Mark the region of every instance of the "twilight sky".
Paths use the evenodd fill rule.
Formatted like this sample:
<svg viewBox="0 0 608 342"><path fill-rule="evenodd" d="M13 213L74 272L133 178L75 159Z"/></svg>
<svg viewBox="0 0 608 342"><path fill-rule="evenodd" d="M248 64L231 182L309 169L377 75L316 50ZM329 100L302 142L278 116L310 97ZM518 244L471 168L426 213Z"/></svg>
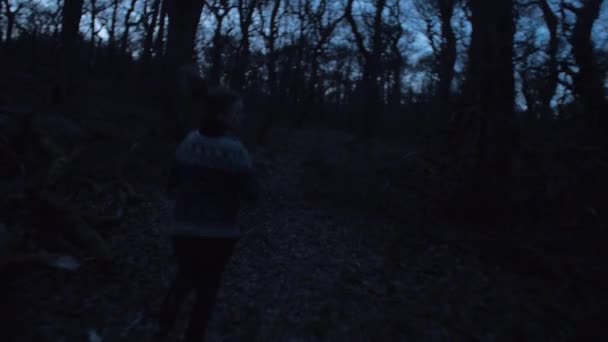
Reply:
<svg viewBox="0 0 608 342"><path fill-rule="evenodd" d="M401 11L401 24L404 30L404 34L399 45L403 55L412 68L407 68L403 77L404 86L415 91L421 88L433 76L423 70L418 70L415 66L421 60L432 55L431 45L425 32L424 22L413 4L413 0L399 0ZM543 47L548 39L548 34L539 10L535 10L528 17L518 20L515 41L520 41L526 37L532 37L539 48ZM465 62L468 39L471 29L463 14L462 9L457 8L452 23L459 38L458 50L459 56L456 67L456 71L461 71ZM596 48L608 50L608 0L602 3L601 15L594 25L593 36ZM199 44L209 44L214 21L213 16L206 15L204 10L201 20L199 35ZM284 17L280 24L280 30L283 34L278 44L290 41L297 30L297 23ZM350 28L346 25L341 25L336 31L330 43L339 43L351 40ZM355 17L372 12L373 8L370 0L355 1L353 9ZM231 27L231 34L236 36L240 34L237 22L236 11L233 10L226 23L225 28ZM87 13L88 0L85 0L85 8L83 18L81 22L81 32L89 37L90 17ZM252 37L252 49L263 51L264 47L258 35L254 33ZM102 21L96 19L96 26L100 31L99 36L103 39L107 39L108 35ZM344 1L331 2L330 10L338 13L342 10ZM55 8L57 1L53 0L32 0L47 7ZM550 4L556 12L561 0L550 0ZM136 10L131 20L136 21L142 10ZM565 41L563 45L564 57L568 54L568 45ZM573 24L574 15L568 15L566 21ZM580 5L580 0L567 0L576 6ZM435 25L434 30L439 38L439 26ZM536 58L542 63L542 55L538 54ZM139 0L138 4L140 9L144 2ZM254 25L259 22L254 14ZM12 0L13 4L24 0ZM126 0L122 6L128 6ZM122 12L118 18L124 18ZM135 30L134 37L139 33ZM122 8L123 14L127 8ZM98 4L103 2L98 0Z"/></svg>

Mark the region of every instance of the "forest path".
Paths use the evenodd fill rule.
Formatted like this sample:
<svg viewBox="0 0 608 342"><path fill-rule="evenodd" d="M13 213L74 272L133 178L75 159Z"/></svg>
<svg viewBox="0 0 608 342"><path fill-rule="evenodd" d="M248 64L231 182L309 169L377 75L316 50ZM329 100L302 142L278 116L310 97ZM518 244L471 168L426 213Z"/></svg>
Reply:
<svg viewBox="0 0 608 342"><path fill-rule="evenodd" d="M261 200L245 210L241 220L245 233L225 274L209 335L211 341L307 341L336 340L369 341L373 340L424 341L524 341L564 340L571 332L570 320L575 306L568 285L559 279L546 279L531 275L524 276L489 267L474 253L458 245L421 235L411 227L362 213L341 211L317 205L305 199L300 181L301 156L276 155L257 157L264 192ZM18 301L25 308L21 322L32 322L19 341L82 341L93 331L107 341L146 341L153 335L159 306L174 273L174 262L166 233L170 202L156 187L144 191L149 200L128 211L125 222L105 233L117 258L117 264L108 272L89 262L75 274L44 270L20 278L16 285L19 290ZM177 332L183 332L187 315L182 313L178 322Z"/></svg>
<svg viewBox="0 0 608 342"><path fill-rule="evenodd" d="M261 200L245 210L240 222L245 233L226 272L210 334L212 340L252 340L261 341L306 340L404 340L412 338L419 340L430 340L442 334L442 303L439 295L450 272L454 272L462 260L445 246L432 242L416 233L406 234L407 227L397 227L395 223L375 216L327 208L306 200L300 183L301 157L287 154L273 157L271 162L265 155L257 158L263 193ZM483 274L470 274L479 285L484 283ZM179 324L181 331L186 323L182 320Z"/></svg>

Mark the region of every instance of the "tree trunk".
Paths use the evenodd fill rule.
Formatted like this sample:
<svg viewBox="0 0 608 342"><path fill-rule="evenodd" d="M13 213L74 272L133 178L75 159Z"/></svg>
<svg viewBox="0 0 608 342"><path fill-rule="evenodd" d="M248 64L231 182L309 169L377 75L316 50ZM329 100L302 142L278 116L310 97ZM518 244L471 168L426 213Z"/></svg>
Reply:
<svg viewBox="0 0 608 342"><path fill-rule="evenodd" d="M231 78L231 87L236 90L241 91L245 89L246 78L245 74L247 70L249 65L250 55L250 45L249 38L243 37L239 50L236 65L233 71L233 74Z"/></svg>
<svg viewBox="0 0 608 342"><path fill-rule="evenodd" d="M96 0L90 0L90 4L91 18L89 25L90 25L90 40L93 47L95 44L95 30L96 10Z"/></svg>
<svg viewBox="0 0 608 342"><path fill-rule="evenodd" d="M204 0L168 0L168 4L169 27L168 31L166 59L171 71L175 71L178 66L194 62L196 59L194 54L195 40L201 13L204 4Z"/></svg>
<svg viewBox="0 0 608 342"><path fill-rule="evenodd" d="M80 22L82 14L83 4L83 0L65 0L63 8L62 17L61 45L63 49L63 76L64 74L63 87L64 99L71 99L73 88L73 73L78 64L76 59L77 51L76 47Z"/></svg>
<svg viewBox="0 0 608 342"><path fill-rule="evenodd" d="M123 25L124 29L121 41L121 52L123 56L127 55L128 54L129 42L129 38L130 28L132 25L130 22L130 18L135 9L135 6L137 2L137 0L131 0L130 6L129 7L125 15L124 21Z"/></svg>
<svg viewBox="0 0 608 342"><path fill-rule="evenodd" d="M402 92L402 88L401 79L403 68L403 60L401 56L398 51L395 51L395 60L392 67L391 73L392 81L392 85L390 93L390 104L393 109L397 109L401 106Z"/></svg>
<svg viewBox="0 0 608 342"><path fill-rule="evenodd" d="M380 94L378 79L380 68L380 59L383 51L382 32L383 26L382 13L386 5L386 0L377 0L375 3L375 13L373 21L371 40L371 51L365 47L364 38L360 31L352 13L353 0L348 0L345 12L345 17L351 28L358 49L363 61L363 73L361 83L359 89L359 93L364 96L360 115L361 121L360 125L361 131L361 135L365 138L371 138L381 111Z"/></svg>
<svg viewBox="0 0 608 342"><path fill-rule="evenodd" d="M478 95L481 119L481 130L478 145L478 156L474 179L474 186L479 214L488 215L486 218L500 219L508 207L509 168L514 134L512 123L514 104L514 82L512 61L513 55L513 41L514 29L512 0L504 0L497 2L490 2L486 0L471 0L473 31L472 35L470 72L468 80L470 89Z"/></svg>
<svg viewBox="0 0 608 342"><path fill-rule="evenodd" d="M159 27L154 46L155 59L161 59L164 55L164 47L165 27L165 23L167 15L168 0L161 0L161 8L159 22Z"/></svg>
<svg viewBox="0 0 608 342"><path fill-rule="evenodd" d="M152 13L151 20L146 29L143 45L142 57L142 65L147 66L151 58L154 33L157 23L161 0L154 0L152 7Z"/></svg>
<svg viewBox="0 0 608 342"><path fill-rule="evenodd" d="M238 56L231 80L231 87L236 90L241 91L245 88L245 83L246 79L245 74L249 67L250 51L250 27L251 27L254 10L257 6L257 0L253 0L247 1L243 0L239 0L237 6L239 14L239 23L242 36Z"/></svg>
<svg viewBox="0 0 608 342"><path fill-rule="evenodd" d="M2 25L0 25L0 48L2 48L4 42L3 41L4 33ZM0 2L0 14L4 13L3 11L4 3L2 2Z"/></svg>
<svg viewBox="0 0 608 342"><path fill-rule="evenodd" d="M383 25L383 12L386 6L386 0L376 0L375 5L375 12L373 25L372 44L372 49L367 65L366 71L367 75L367 79L369 83L368 87L369 94L371 97L370 109L383 105L383 102L380 93L380 88L378 80L381 72L380 67L381 57L384 50L382 34L384 28ZM371 123L375 123L376 119L372 119Z"/></svg>
<svg viewBox="0 0 608 342"><path fill-rule="evenodd" d="M4 44L3 37L4 39L4 33L2 25L0 25L0 48L2 48ZM4 3L0 2L0 14L3 13L3 9Z"/></svg>
<svg viewBox="0 0 608 342"><path fill-rule="evenodd" d="M216 17L216 26L214 31L212 52L211 61L211 66L209 76L209 82L212 84L218 84L220 83L222 64L222 58L223 48L221 32L223 21L223 17Z"/></svg>
<svg viewBox="0 0 608 342"><path fill-rule="evenodd" d="M404 32L402 26L399 24L393 26L389 32L391 32L390 45L390 62L387 66L387 77L391 82L388 89L388 97L387 101L390 106L395 112L400 108L402 96L402 87L401 78L404 66L404 58L399 47L399 42ZM395 15L397 23L401 17L401 9L397 6L397 12L393 14Z"/></svg>
<svg viewBox="0 0 608 342"><path fill-rule="evenodd" d="M319 56L315 49L311 58L311 70L309 90L309 99L310 104L315 105L319 103L320 99L319 95L321 92L320 78L319 71Z"/></svg>
<svg viewBox="0 0 608 342"><path fill-rule="evenodd" d="M169 127L174 137L181 138L187 128L183 119L185 114L184 107L180 102L180 95L179 91L177 70L182 66L194 63L196 59L194 52L196 35L201 14L204 3L204 0L169 0L168 4L168 11L169 23L167 45L164 68L164 85L167 96L167 104L165 112L165 127Z"/></svg>
<svg viewBox="0 0 608 342"><path fill-rule="evenodd" d="M321 116L321 105L324 99L323 98L324 91L320 75L320 59L327 43L337 26L343 20L344 15L338 17L326 23L324 22L324 18L327 12L327 1L320 1L316 12L311 15L318 35L318 39L311 50L310 63L311 67L310 76L310 80L308 90L308 109L302 112L301 116L296 123L299 126L301 126L305 118L304 116L310 112L317 111Z"/></svg>
<svg viewBox="0 0 608 342"><path fill-rule="evenodd" d="M454 0L439 0L438 5L441 24L442 40L438 69L438 75L439 79L437 89L437 99L442 105L441 107L442 115L447 115L447 109L450 103L452 82L454 77L454 66L456 59L456 38L451 24L451 20L453 15L455 2Z"/></svg>
<svg viewBox="0 0 608 342"><path fill-rule="evenodd" d="M8 47L11 43L12 41L13 29L14 31L15 16L14 14L9 14L11 15L7 15L7 21L6 38L5 43Z"/></svg>
<svg viewBox="0 0 608 342"><path fill-rule="evenodd" d="M90 0L90 4L91 8L90 9L91 13L90 28L90 42L89 59L91 64L93 64L94 63L96 47L96 42L95 35L96 37L95 23L97 11L96 4L96 0Z"/></svg>
<svg viewBox="0 0 608 342"><path fill-rule="evenodd" d="M209 80L210 84L218 84L220 83L223 65L222 60L223 48L223 41L224 37L222 35L223 22L229 12L228 1L220 1L220 4L216 7L212 5L211 11L215 17L216 23L214 30L214 34L212 39L211 66L209 74Z"/></svg>
<svg viewBox="0 0 608 342"><path fill-rule="evenodd" d="M116 29L118 17L118 9L120 1L118 0L113 0L112 9L112 13L111 17L108 41L109 51L111 58L112 56L113 59L115 50L116 44Z"/></svg>
<svg viewBox="0 0 608 342"><path fill-rule="evenodd" d="M570 40L575 61L579 67L579 72L574 78L574 86L575 92L584 108L584 113L592 127L602 126L608 128L606 117L608 109L604 96L603 81L596 62L593 49L593 43L591 37L593 24L597 20L602 0L587 0L582 2L583 6L579 9L575 9L576 17L576 23Z"/></svg>
<svg viewBox="0 0 608 342"><path fill-rule="evenodd" d="M549 31L549 45L547 51L549 58L546 65L547 71L546 80L538 90L539 92L539 101L541 106L540 111L540 116L543 121L549 120L552 116L551 102L555 94L559 80L558 52L559 46L558 25L558 19L554 12L551 9L547 0L542 0L539 4L543 14L544 20Z"/></svg>
<svg viewBox="0 0 608 342"><path fill-rule="evenodd" d="M5 43L8 47L12 41L13 34L16 22L16 18L21 9L24 7L25 3L20 3L16 6L15 10L11 11L11 6L8 0L3 0L4 9L4 13L6 17L7 21L6 38ZM0 41L2 36L0 34Z"/></svg>
<svg viewBox="0 0 608 342"><path fill-rule="evenodd" d="M279 11L281 4L281 0L275 0L272 11L270 21L270 25L269 34L266 38L266 44L268 51L268 63L267 61L268 80L270 93L274 95L276 90L276 61L275 44L278 34L278 27L277 22Z"/></svg>

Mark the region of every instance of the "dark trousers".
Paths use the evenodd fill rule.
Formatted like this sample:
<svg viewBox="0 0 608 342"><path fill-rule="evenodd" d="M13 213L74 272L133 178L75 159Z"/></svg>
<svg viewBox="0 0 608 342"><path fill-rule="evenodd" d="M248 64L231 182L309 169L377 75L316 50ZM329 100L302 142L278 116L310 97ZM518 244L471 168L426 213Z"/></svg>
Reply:
<svg viewBox="0 0 608 342"><path fill-rule="evenodd" d="M161 307L159 326L161 334L167 334L173 327L182 302L193 290L196 295L196 300L188 324L185 341L202 341L216 301L216 297L223 271L232 254L237 239L204 238L190 237L174 237L173 241L174 249L178 264L177 275Z"/></svg>

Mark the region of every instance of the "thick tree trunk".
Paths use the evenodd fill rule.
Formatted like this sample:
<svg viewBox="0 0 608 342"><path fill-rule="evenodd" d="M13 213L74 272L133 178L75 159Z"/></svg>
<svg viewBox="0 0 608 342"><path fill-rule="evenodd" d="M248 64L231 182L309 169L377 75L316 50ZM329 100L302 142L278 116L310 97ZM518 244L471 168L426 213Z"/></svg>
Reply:
<svg viewBox="0 0 608 342"><path fill-rule="evenodd" d="M477 198L480 214L486 214L490 218L500 219L508 207L508 191L510 158L512 151L514 133L512 123L514 104L514 81L512 64L514 25L512 12L513 8L513 0L504 0L497 2L490 2L486 0L471 0L473 30L470 72L468 80L472 93L477 94L481 113L481 130L478 145L478 159L474 177L474 192Z"/></svg>
<svg viewBox="0 0 608 342"><path fill-rule="evenodd" d="M63 53L63 89L64 99L68 100L71 99L73 90L73 82L74 70L78 65L76 56L77 52L76 46L78 39L78 34L80 22L82 14L83 4L83 0L65 0L64 3L63 10L61 40L61 45Z"/></svg>
<svg viewBox="0 0 608 342"><path fill-rule="evenodd" d="M345 17L350 26L355 39L356 44L363 61L363 67L362 78L359 91L365 97L361 106L362 111L360 114L362 120L360 124L362 138L371 138L380 115L383 103L381 103L379 84L377 79L380 75L380 65L381 55L383 51L382 30L382 13L386 5L386 0L375 0L375 12L373 22L371 40L371 50L365 47L364 38L359 29L352 12L353 0L348 0L345 12Z"/></svg>
<svg viewBox="0 0 608 342"><path fill-rule="evenodd" d="M194 54L195 40L201 13L204 4L204 0L169 0L168 5L169 27L168 32L166 58L168 64L171 69L175 70L178 66L194 62L196 58Z"/></svg>
<svg viewBox="0 0 608 342"><path fill-rule="evenodd" d="M184 121L184 106L180 103L180 99L177 70L181 67L196 62L195 49L195 40L201 13L204 4L204 0L169 0L168 5L169 27L167 41L167 45L164 68L164 84L168 98L167 101L165 127L169 127L175 137L181 138L187 128Z"/></svg>
<svg viewBox="0 0 608 342"><path fill-rule="evenodd" d="M585 114L590 124L594 127L600 125L604 128L608 128L608 122L607 117L608 108L604 96L603 81L596 62L593 49L593 43L591 37L593 24L597 20L602 0L584 0L582 8L574 10L577 18L575 26L572 33L571 39L572 49L575 61L579 67L579 71L574 80L574 89L579 101L583 105Z"/></svg>

